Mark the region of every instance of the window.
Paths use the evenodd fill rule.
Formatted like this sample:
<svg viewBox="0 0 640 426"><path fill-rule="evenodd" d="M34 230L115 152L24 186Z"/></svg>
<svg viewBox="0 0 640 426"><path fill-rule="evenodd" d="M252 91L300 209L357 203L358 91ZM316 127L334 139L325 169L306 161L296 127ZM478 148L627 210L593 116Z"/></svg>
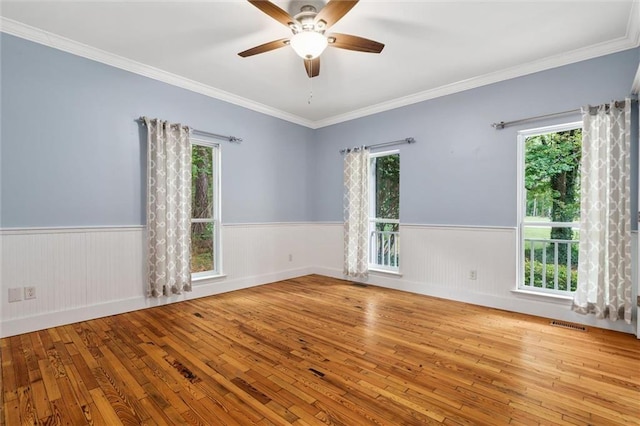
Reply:
<svg viewBox="0 0 640 426"><path fill-rule="evenodd" d="M218 145L204 140L192 139L192 209L191 232L191 271L194 278L221 274L220 253L221 238L220 215L220 154Z"/></svg>
<svg viewBox="0 0 640 426"><path fill-rule="evenodd" d="M519 288L544 293L569 294L575 291L577 283L578 250L580 211L580 171L582 136L581 122L518 132L518 148L521 161L519 169L519 231L520 273Z"/></svg>
<svg viewBox="0 0 640 426"><path fill-rule="evenodd" d="M400 258L399 247L399 194L400 172L400 157L397 151L370 154L370 186L369 269L379 270L398 271Z"/></svg>

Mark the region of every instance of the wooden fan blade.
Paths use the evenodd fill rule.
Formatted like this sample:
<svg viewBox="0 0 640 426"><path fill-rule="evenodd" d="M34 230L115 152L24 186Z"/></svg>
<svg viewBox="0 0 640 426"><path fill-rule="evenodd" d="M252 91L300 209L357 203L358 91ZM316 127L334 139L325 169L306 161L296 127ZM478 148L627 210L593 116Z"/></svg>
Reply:
<svg viewBox="0 0 640 426"><path fill-rule="evenodd" d="M327 29L337 22L357 4L359 0L330 0L328 4L316 15L315 20L316 23L324 20Z"/></svg>
<svg viewBox="0 0 640 426"><path fill-rule="evenodd" d="M346 34L334 33L327 36L329 42L328 46L332 46L338 48L356 51L372 53L380 53L383 49L385 45L381 43L361 37Z"/></svg>
<svg viewBox="0 0 640 426"><path fill-rule="evenodd" d="M237 54L242 57L246 57L267 52L273 50L283 47L288 45L288 38L285 38L273 41L257 46Z"/></svg>
<svg viewBox="0 0 640 426"><path fill-rule="evenodd" d="M320 67L320 59L318 56L317 58L308 60L309 59L305 60L304 61L305 68L309 77L310 79L319 75Z"/></svg>
<svg viewBox="0 0 640 426"><path fill-rule="evenodd" d="M265 0L247 0L252 4L263 12L284 25L288 27L293 23L294 23L294 19L285 11L273 3L269 1Z"/></svg>

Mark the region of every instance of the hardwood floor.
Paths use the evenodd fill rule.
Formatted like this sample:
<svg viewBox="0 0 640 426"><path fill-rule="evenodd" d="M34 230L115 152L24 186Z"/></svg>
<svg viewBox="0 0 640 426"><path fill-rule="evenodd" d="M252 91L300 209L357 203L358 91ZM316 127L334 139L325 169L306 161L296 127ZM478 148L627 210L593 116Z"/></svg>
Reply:
<svg viewBox="0 0 640 426"><path fill-rule="evenodd" d="M640 343L635 336L597 329L582 332L549 326L549 320L416 295L318 276L309 276L230 293L1 339L3 418L5 425L34 424L122 424L279 425L283 424L388 425L432 423L456 424L552 424L593 425L640 424Z"/></svg>

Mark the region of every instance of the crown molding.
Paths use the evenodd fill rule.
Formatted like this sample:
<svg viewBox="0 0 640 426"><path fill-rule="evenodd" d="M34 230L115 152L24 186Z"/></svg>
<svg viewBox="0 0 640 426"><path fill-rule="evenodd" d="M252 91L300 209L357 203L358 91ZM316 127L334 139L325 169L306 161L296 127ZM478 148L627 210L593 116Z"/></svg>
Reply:
<svg viewBox="0 0 640 426"><path fill-rule="evenodd" d="M637 46L640 45L640 0L634 0L631 9L628 22L627 27L626 37Z"/></svg>
<svg viewBox="0 0 640 426"><path fill-rule="evenodd" d="M440 97L491 84L618 52L640 46L640 1L633 0L625 37L616 39L545 58L539 60L431 89L316 121L310 120L192 80L131 60L7 18L0 17L0 31L12 35L137 74L198 93L312 129L317 129ZM640 67L633 83L633 93L640 93Z"/></svg>
<svg viewBox="0 0 640 426"><path fill-rule="evenodd" d="M320 128L394 109L436 98L527 75L614 53L637 47L640 43L640 16L633 20L633 31L629 28L626 36L606 42L590 46L506 69L446 85L406 96L314 122L314 129ZM636 93L640 90L640 75L636 75L634 86ZM638 3L634 2L635 15L638 15Z"/></svg>
<svg viewBox="0 0 640 426"><path fill-rule="evenodd" d="M428 100L503 81L594 58L640 46L640 1L634 0L632 4L625 36L620 38L574 50L570 52L552 56L528 63L431 89L367 107L313 122L314 129L328 126ZM632 93L640 93L640 65L633 83Z"/></svg>
<svg viewBox="0 0 640 426"><path fill-rule="evenodd" d="M634 1L629 19L627 35L630 40L635 40L636 46L640 44L640 2ZM639 64L632 86L631 90L631 94L637 95L640 94L640 64Z"/></svg>
<svg viewBox="0 0 640 426"><path fill-rule="evenodd" d="M313 122L303 118L233 94L163 70L87 45L78 42L4 17L0 17L0 31L18 37L82 57L99 62L143 76L220 100L255 111L307 127L312 127Z"/></svg>

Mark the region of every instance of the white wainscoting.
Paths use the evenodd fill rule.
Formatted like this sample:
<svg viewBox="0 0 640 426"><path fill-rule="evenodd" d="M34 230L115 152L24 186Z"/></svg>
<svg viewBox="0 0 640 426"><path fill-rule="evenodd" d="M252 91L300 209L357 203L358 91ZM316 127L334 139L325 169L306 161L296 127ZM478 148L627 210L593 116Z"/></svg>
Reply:
<svg viewBox="0 0 640 426"><path fill-rule="evenodd" d="M312 272L309 267L311 246L307 244L308 224L284 223L280 224L259 224L225 225L223 229L223 271L225 277L195 282L193 292L167 298L149 299L145 296L145 227L58 228L38 229L7 229L0 231L1 262L0 267L0 338L54 326L210 295L308 274ZM8 303L8 288L36 286L36 299Z"/></svg>
<svg viewBox="0 0 640 426"><path fill-rule="evenodd" d="M2 268L0 274L2 282L2 327L0 332L4 336L75 320L73 313L91 308L95 309L96 317L105 312L112 313L108 305L140 298L144 293L144 227L121 227L123 228L26 229L2 231ZM34 286L36 290L36 299L8 303L8 288ZM51 313L63 313L54 317Z"/></svg>
<svg viewBox="0 0 640 426"><path fill-rule="evenodd" d="M145 231L143 227L56 229L7 229L0 231L1 279L0 306L0 336L4 337L49 327L195 298L202 297L313 273L342 278L343 252L342 223L316 223L228 224L223 226L223 277L195 282L193 292L168 298L150 299L145 297L144 270L144 249ZM572 313L569 301L513 292L516 281L516 230L507 228L401 225L401 276L373 272L368 279L369 284L486 306L617 330L635 334L637 321L630 325L621 322L595 321L593 317ZM36 286L37 299L8 303L8 288ZM477 280L471 280L468 273L472 269L477 270ZM637 234L634 232L634 253L637 253Z"/></svg>

